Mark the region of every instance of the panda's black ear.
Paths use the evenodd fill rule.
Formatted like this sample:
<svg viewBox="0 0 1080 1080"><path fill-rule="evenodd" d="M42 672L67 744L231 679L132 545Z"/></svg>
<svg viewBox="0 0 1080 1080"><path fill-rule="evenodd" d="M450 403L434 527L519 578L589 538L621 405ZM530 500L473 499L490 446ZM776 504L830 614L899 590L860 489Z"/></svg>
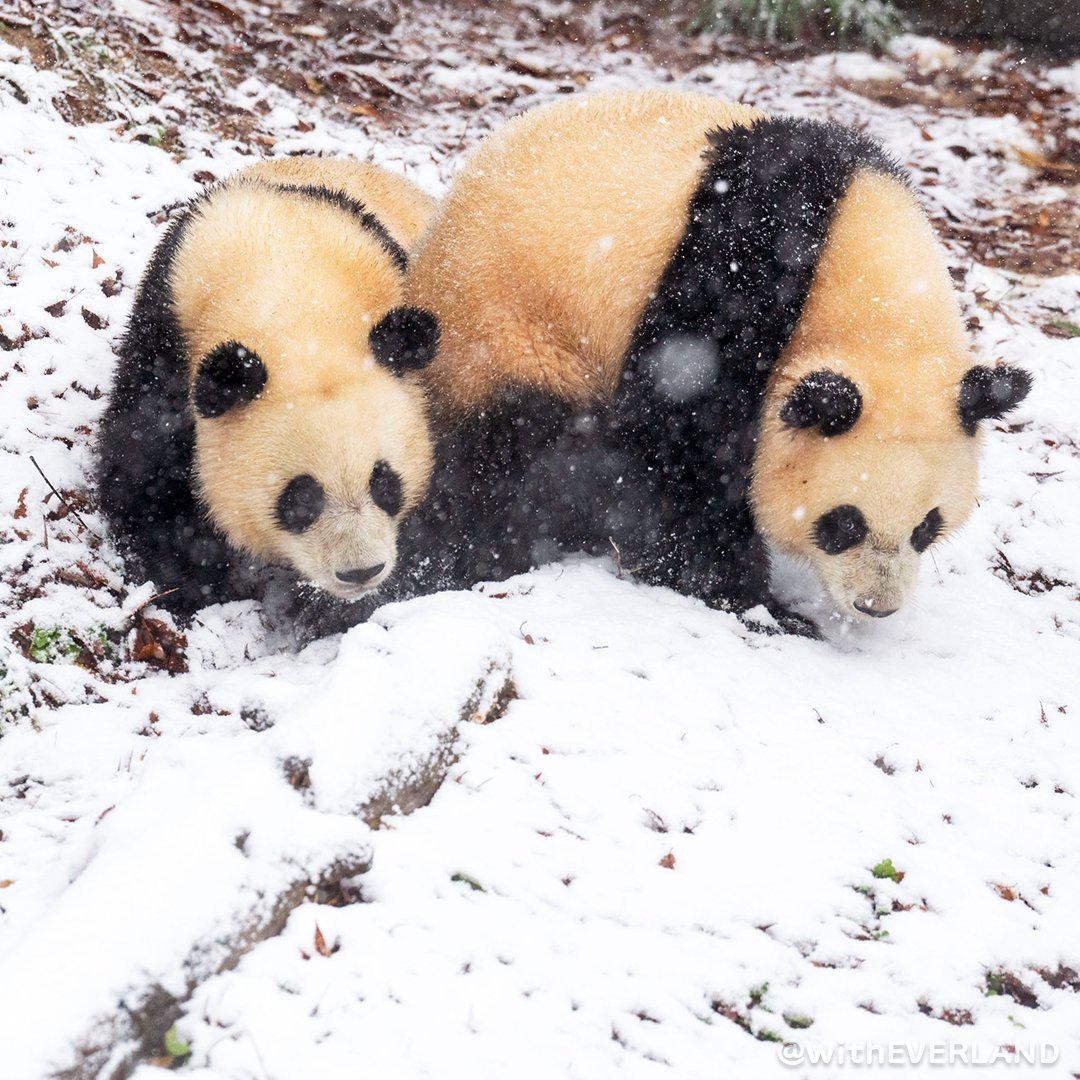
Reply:
<svg viewBox="0 0 1080 1080"><path fill-rule="evenodd" d="M820 427L821 435L838 436L850 430L858 420L862 409L862 397L856 385L849 379L832 371L824 369L809 374L799 381L783 403L779 415L780 419L786 426L798 428Z"/></svg>
<svg viewBox="0 0 1080 1080"><path fill-rule="evenodd" d="M432 312L416 307L404 306L392 309L373 327L369 334L369 343L376 361L397 375L425 367L435 358L440 336L438 323Z"/></svg>
<svg viewBox="0 0 1080 1080"><path fill-rule="evenodd" d="M259 356L236 342L230 342L218 346L199 363L192 390L192 397L196 413L203 418L217 418L237 406L251 402L260 395L267 381L267 370Z"/></svg>
<svg viewBox="0 0 1080 1080"><path fill-rule="evenodd" d="M958 398L958 412L962 428L967 435L974 436L979 421L985 419L1000 419L1024 400L1032 387L1032 377L1026 370L1011 366L991 368L980 365L968 370L961 381Z"/></svg>

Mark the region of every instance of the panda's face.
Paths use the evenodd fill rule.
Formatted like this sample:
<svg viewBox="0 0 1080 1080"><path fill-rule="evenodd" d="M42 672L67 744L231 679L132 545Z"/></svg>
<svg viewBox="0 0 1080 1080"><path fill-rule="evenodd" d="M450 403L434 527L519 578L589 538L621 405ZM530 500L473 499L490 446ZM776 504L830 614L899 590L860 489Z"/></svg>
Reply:
<svg viewBox="0 0 1080 1080"><path fill-rule="evenodd" d="M921 396L914 384L903 399L882 401L835 371L814 371L765 403L751 493L759 529L776 548L809 561L839 612L859 619L890 616L907 602L915 585L920 557L964 523L975 505L979 448L978 420L1007 411L1027 394L1027 375L1006 367L996 379L1012 380L1007 391L973 406L963 388L985 376L968 374L960 385L944 385L939 392ZM988 368L971 368L971 372L992 374Z"/></svg>
<svg viewBox="0 0 1080 1080"><path fill-rule="evenodd" d="M910 192L892 178L866 170L854 176L837 205L806 301L791 337L770 372L761 411L750 495L758 528L775 547L809 561L840 612L859 618L887 615L901 607L911 595L920 558L965 522L975 504L981 420L1002 417L1025 397L1031 381L1025 372L1009 366L990 368L974 364L960 308L933 229Z"/></svg>
<svg viewBox="0 0 1080 1080"><path fill-rule="evenodd" d="M303 579L341 598L352 599L376 588L392 574L396 560L396 536L398 524L405 509L405 481L398 467L381 457L367 470L369 451L343 468L326 469L325 464L291 477L282 485L272 508L278 535L274 536L277 555L287 561ZM343 451L353 454L353 448L334 448L323 444L316 459L326 464Z"/></svg>
<svg viewBox="0 0 1080 1080"><path fill-rule="evenodd" d="M790 467L784 510L791 524L776 527L780 547L809 561L838 611L857 618L886 617L908 602L917 578L920 556L962 524L974 506L977 477L977 445L975 439L909 442L887 442L851 434L824 440L816 453Z"/></svg>
<svg viewBox="0 0 1080 1080"><path fill-rule="evenodd" d="M424 494L432 467L432 452L422 393L404 374L433 354L436 336L433 320L419 327L397 308L377 324L366 349L321 368L318 380L290 379L280 372L297 370L298 364L265 366L254 351L230 342L213 350L199 365L191 392L196 414L196 468L200 495L212 518L233 545L265 561L289 565L300 578L344 599L353 599L378 587L395 569L398 525Z"/></svg>
<svg viewBox="0 0 1080 1080"><path fill-rule="evenodd" d="M401 519L422 497L431 469L431 451L419 391L387 373L376 372L361 382L338 387L331 396L291 394L278 400L269 387L263 398L236 417L200 422L197 455L201 495L213 519L235 546L271 563L288 564L300 578L342 598L355 598L379 586L394 571L397 533Z"/></svg>

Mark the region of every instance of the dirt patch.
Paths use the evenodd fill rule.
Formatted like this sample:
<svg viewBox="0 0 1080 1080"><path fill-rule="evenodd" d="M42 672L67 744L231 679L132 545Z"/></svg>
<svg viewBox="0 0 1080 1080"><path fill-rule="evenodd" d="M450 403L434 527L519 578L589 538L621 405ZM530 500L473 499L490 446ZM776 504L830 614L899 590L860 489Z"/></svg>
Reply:
<svg viewBox="0 0 1080 1080"><path fill-rule="evenodd" d="M901 80L839 80L840 87L888 107L925 112L933 116L1016 117L1038 147L1034 150L1018 145L1008 152L1031 172L1023 191L1002 191L1000 200L983 201L977 219L963 222L945 216L935 221L944 236L965 246L977 261L1007 271L1050 276L1080 270L1080 247L1076 243L1080 222L1080 143L1076 100L1072 94L1045 81L1039 68L1017 53L985 54L979 64L945 71L921 72L909 64ZM959 142L947 148L965 161L988 152L986 148ZM923 127L924 138L933 136Z"/></svg>
<svg viewBox="0 0 1080 1080"><path fill-rule="evenodd" d="M66 121L79 125L112 121L124 123L132 132L131 137L179 155L182 151L180 128L193 120L226 138L258 141L258 118L228 105L222 99L215 79L183 70L155 35L92 5L81 5L77 15L53 4L33 5L17 0L14 11L0 19L0 40L27 52L33 67L63 74L69 86L51 102ZM158 105L162 123L139 123L136 118L139 109ZM162 98L183 86L184 105L172 101L161 108Z"/></svg>
<svg viewBox="0 0 1080 1080"><path fill-rule="evenodd" d="M1080 186L1069 190L1054 202L1042 203L1022 198L1005 198L1004 204L991 215L971 223L936 220L942 234L961 243L975 260L986 265L1013 272L1046 276L1080 272L1080 245L1076 242L1080 232Z"/></svg>
<svg viewBox="0 0 1080 1080"><path fill-rule="evenodd" d="M237 107L220 91L253 75L268 80L320 112L347 117L368 134L404 127L419 128L443 152L456 149L430 129L433 115L453 115L466 124L482 112L481 127L527 106L540 91L573 92L587 85L592 74L635 56L655 67L659 82L732 60L754 61L765 81L769 71L813 53L807 46L765 47L734 38L688 35L692 11L663 3L579 5L553 12L506 0L479 8L462 0L429 3L319 0L269 6L246 0L176 0L162 9L158 25L137 23L92 0L72 12L55 0L38 5L18 0L0 23L0 38L28 52L34 65L63 72L73 83L54 103L72 123L119 119L133 128L132 137L182 155L185 127L195 124L239 145L272 152L277 141L261 120L269 106ZM1033 141L1010 152L1030 171L1022 191L1003 191L970 220L938 219L943 236L960 244L977 260L1009 272L1049 275L1080 271L1080 113L1073 95L1045 80L1040 67L1015 50L996 53L958 53L955 68L927 73L911 62L895 80L835 79L833 87L912 114L929 140L937 117L1016 116ZM193 48L210 62L203 71L186 70L176 59L173 40ZM964 160L1001 151L959 142L948 148ZM158 105L161 123L134 124L135 105ZM447 66L475 66L484 76L473 81L446 78Z"/></svg>

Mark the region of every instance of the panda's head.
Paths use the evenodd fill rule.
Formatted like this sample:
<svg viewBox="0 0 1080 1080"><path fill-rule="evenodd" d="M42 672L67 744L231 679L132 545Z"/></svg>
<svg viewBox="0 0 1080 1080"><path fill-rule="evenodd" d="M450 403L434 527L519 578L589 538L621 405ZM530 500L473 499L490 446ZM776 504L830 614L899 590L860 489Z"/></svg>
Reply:
<svg viewBox="0 0 1080 1080"><path fill-rule="evenodd" d="M439 329L433 316L418 308L397 307L384 314L358 348L318 341L223 342L204 355L194 368L190 397L196 418L196 477L200 497L213 521L235 547L267 562L289 565L299 577L341 598L354 599L385 581L395 567L398 524L424 495L432 468L432 450L423 395L409 373L429 363L436 350Z"/></svg>
<svg viewBox="0 0 1080 1080"><path fill-rule="evenodd" d="M1032 383L1026 371L1013 367L971 367L957 384L949 365L930 360L911 369L902 392L879 394L825 365L788 380L766 399L755 462L752 496L758 528L777 549L809 561L839 612L858 618L890 616L909 600L921 555L965 522L975 505L981 420L1002 417L1024 399Z"/></svg>

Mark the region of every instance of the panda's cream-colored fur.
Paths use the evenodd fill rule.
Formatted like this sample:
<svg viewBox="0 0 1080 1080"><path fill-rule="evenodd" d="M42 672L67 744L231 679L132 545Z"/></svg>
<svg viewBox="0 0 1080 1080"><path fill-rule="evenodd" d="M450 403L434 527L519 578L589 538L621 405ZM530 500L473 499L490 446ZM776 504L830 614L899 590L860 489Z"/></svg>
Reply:
<svg viewBox="0 0 1080 1080"><path fill-rule="evenodd" d="M305 157L290 157L263 160L246 168L239 176L250 179L261 179L272 184L320 187L341 192L366 206L408 252L413 250L421 234L429 223L436 206L435 200L409 181L377 165L340 159Z"/></svg>
<svg viewBox="0 0 1080 1080"><path fill-rule="evenodd" d="M432 212L434 202L408 182L373 166L309 159L266 161L238 174L203 202L187 228L170 277L173 305L183 331L192 380L201 359L226 342L237 342L261 358L269 377L259 398L216 418L196 418L195 472L200 497L213 521L235 547L267 561L289 564L303 577L340 596L357 594L334 577L337 570L385 564L385 571L367 585L373 588L394 569L397 523L374 505L367 487L376 461L387 461L401 477L406 511L422 497L433 462L421 389L376 364L367 342L371 328L403 299L402 274L377 237L332 203L274 189L273 184L323 186L361 201L408 251ZM326 511L300 535L283 530L273 516L277 498L293 476L313 475L325 489Z"/></svg>
<svg viewBox="0 0 1080 1080"><path fill-rule="evenodd" d="M661 90L581 95L521 115L488 139L468 158L416 254L407 287L410 300L437 313L442 335L439 355L425 373L435 415L447 425L492 398L504 383L534 388L571 402L605 401L616 386L633 332L686 227L688 203L704 172L707 131L749 124L763 115L752 108L695 94ZM854 600L883 613L899 607L910 594L919 561L910 536L928 511L939 508L946 533L962 524L974 506L979 439L963 433L956 410L961 379L972 362L950 280L931 228L912 194L895 178L865 169L856 173L840 202L799 324L771 373L762 408L751 495L757 527L777 548L808 560L841 612L859 617ZM851 431L828 440L816 429L786 429L777 417L785 396L802 376L825 368L850 376L863 396L864 412ZM865 511L870 539L839 555L827 555L814 544L813 523L830 508L851 503Z"/></svg>
<svg viewBox="0 0 1080 1080"><path fill-rule="evenodd" d="M614 390L633 331L683 231L685 210L702 171L706 131L748 122L761 115L757 110L702 95L656 90L572 97L517 116L475 150L455 180L411 266L407 285L410 301L436 313L441 331L439 354L424 374L436 412L453 415L489 399L501 385L512 383L541 390L570 401L604 400Z"/></svg>
<svg viewBox="0 0 1080 1080"><path fill-rule="evenodd" d="M933 230L911 194L890 178L866 172L856 175L839 206L799 324L772 372L763 405L751 496L758 527L777 549L808 559L840 611L855 615L854 600L879 611L893 611L907 600L915 580L919 557L910 543L913 530L934 507L944 519L943 536L965 522L975 505L980 436L965 435L957 417L958 387L972 360L956 297ZM850 378L862 393L863 409L851 432L825 439L816 429L795 429L783 426L778 415L786 397L801 377L826 368ZM827 555L814 544L811 529L820 515L844 503L859 507L870 529L868 540L843 554Z"/></svg>

